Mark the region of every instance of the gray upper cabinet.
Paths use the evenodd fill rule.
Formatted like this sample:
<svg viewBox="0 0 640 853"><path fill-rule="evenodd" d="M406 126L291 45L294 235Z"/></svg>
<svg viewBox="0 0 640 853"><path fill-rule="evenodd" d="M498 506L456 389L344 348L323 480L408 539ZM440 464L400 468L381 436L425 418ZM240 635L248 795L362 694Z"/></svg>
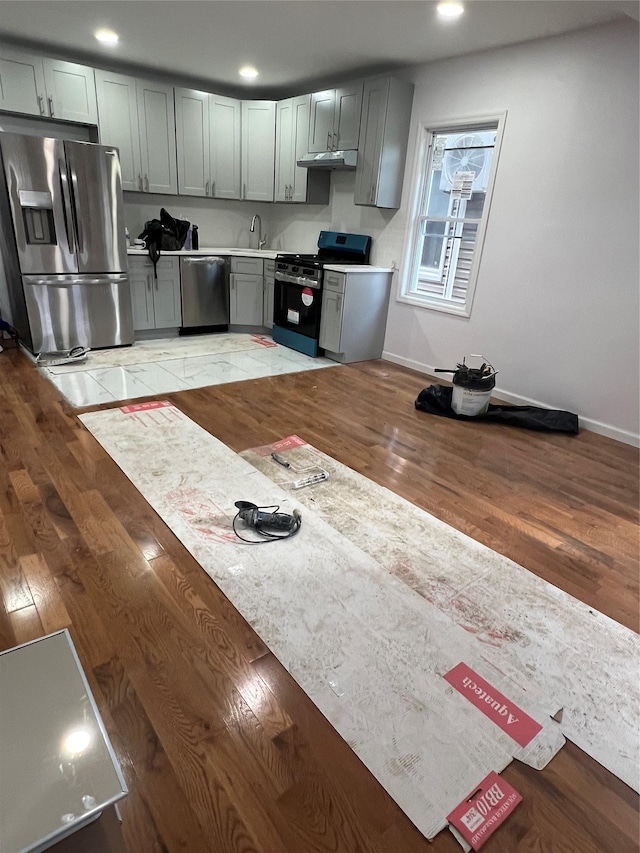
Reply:
<svg viewBox="0 0 640 853"><path fill-rule="evenodd" d="M175 90L176 134L178 169L178 191L182 194L198 196L209 195L210 181L209 148L209 94L201 91L178 88Z"/></svg>
<svg viewBox="0 0 640 853"><path fill-rule="evenodd" d="M97 124L98 116L94 72L93 68L60 60L44 59L43 63L49 115L55 118L86 124Z"/></svg>
<svg viewBox="0 0 640 853"><path fill-rule="evenodd" d="M135 78L109 72L97 71L96 76L99 116L99 129L101 142L118 148L121 168L123 190L132 191L143 191L136 84Z"/></svg>
<svg viewBox="0 0 640 853"><path fill-rule="evenodd" d="M119 148L124 190L166 194L177 194L174 103L172 87L105 71L96 71L96 84L98 100L100 137L102 143L113 145Z"/></svg>
<svg viewBox="0 0 640 853"><path fill-rule="evenodd" d="M253 101L242 101L242 140L241 151L242 199L258 201L274 201L275 167L275 106L275 101L255 100Z"/></svg>
<svg viewBox="0 0 640 853"><path fill-rule="evenodd" d="M0 109L34 115L46 115L46 108L44 74L42 58L22 52L18 53L2 46L0 58Z"/></svg>
<svg viewBox="0 0 640 853"><path fill-rule="evenodd" d="M174 97L173 87L150 81L137 80L137 96L140 136L141 162L143 173L143 186L145 192L165 194L177 194L177 182Z"/></svg>
<svg viewBox="0 0 640 853"><path fill-rule="evenodd" d="M338 89L320 91L311 95L308 152L317 153L333 150L354 150L358 148L363 86L362 82L357 82Z"/></svg>
<svg viewBox="0 0 640 853"><path fill-rule="evenodd" d="M276 126L276 151L275 174L275 200L286 202L290 200L293 182L292 167L295 155L294 150L294 98L290 98L277 103Z"/></svg>
<svg viewBox="0 0 640 853"><path fill-rule="evenodd" d="M311 95L303 95L281 101L277 105L276 138L276 179L275 200L283 202L304 202L327 204L329 200L330 186L330 176L328 171L312 170L297 166L297 159L307 153Z"/></svg>
<svg viewBox="0 0 640 853"><path fill-rule="evenodd" d="M235 199L240 198L241 105L239 100L190 89L176 89L175 95L176 113L176 138L178 162L178 186L180 194Z"/></svg>
<svg viewBox="0 0 640 853"><path fill-rule="evenodd" d="M241 151L241 102L235 99L212 94L209 97L209 150L211 181L210 193L213 198L238 199L240 195Z"/></svg>
<svg viewBox="0 0 640 853"><path fill-rule="evenodd" d="M354 200L355 204L396 209L400 205L413 95L413 84L389 77L365 81L364 88L360 134L360 144L357 163Z"/></svg>
<svg viewBox="0 0 640 853"><path fill-rule="evenodd" d="M39 116L43 116L86 124L97 124L98 118L94 72L90 67L60 60L49 59L8 48L2 47L0 55L0 109Z"/></svg>

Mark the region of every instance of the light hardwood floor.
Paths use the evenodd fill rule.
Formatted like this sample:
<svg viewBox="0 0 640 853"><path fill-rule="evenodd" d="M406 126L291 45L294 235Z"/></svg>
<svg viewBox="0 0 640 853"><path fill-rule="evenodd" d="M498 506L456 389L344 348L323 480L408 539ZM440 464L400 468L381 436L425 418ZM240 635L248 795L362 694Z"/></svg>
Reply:
<svg viewBox="0 0 640 853"><path fill-rule="evenodd" d="M447 832L429 844L414 828L202 570L76 418L76 414L22 354L12 349L0 355L0 649L69 627L131 791L122 804L123 832L129 853L199 853L452 853L461 849ZM236 451L294 434L629 627L638 631L638 451L587 431L576 437L440 419L414 410L414 399L430 380L414 372L379 360L336 369L306 372L165 395L193 419ZM483 850L522 853L627 853L638 850L638 799L634 792L568 742L543 772L513 762L503 773L525 800ZM247 670L264 685L259 699L246 689Z"/></svg>

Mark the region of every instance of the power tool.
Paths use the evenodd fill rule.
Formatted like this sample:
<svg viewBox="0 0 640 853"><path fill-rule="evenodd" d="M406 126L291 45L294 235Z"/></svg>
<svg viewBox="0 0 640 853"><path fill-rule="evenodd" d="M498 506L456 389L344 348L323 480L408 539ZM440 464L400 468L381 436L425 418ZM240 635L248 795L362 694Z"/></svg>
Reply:
<svg viewBox="0 0 640 853"><path fill-rule="evenodd" d="M243 541L252 544L263 544L269 541L288 538L296 534L301 526L301 512L296 508L292 514L278 512L280 506L264 506L260 507L253 503L246 501L236 501L235 506L238 511L233 520L232 526L236 536ZM264 538L258 540L248 539L240 535L236 526L237 519L242 520L245 526Z"/></svg>

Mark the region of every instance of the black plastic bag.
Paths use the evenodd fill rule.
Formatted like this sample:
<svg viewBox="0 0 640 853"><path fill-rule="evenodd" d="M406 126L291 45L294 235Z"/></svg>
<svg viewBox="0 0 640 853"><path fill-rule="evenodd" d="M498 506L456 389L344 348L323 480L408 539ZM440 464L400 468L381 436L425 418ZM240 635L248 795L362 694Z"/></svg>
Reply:
<svg viewBox="0 0 640 853"><path fill-rule="evenodd" d="M479 421L499 423L539 431L554 431L575 434L579 432L578 416L567 411L551 410L533 406L518 406L490 404L487 413L474 416L458 415L451 407L453 388L436 384L428 387L420 392L415 402L416 409L433 414L465 421Z"/></svg>
<svg viewBox="0 0 640 853"><path fill-rule="evenodd" d="M146 222L144 231L139 235L139 239L143 239L154 267L154 276L157 277L156 265L162 251L177 251L183 248L188 232L190 224L187 220L175 220L163 207L160 212L160 219L154 219Z"/></svg>

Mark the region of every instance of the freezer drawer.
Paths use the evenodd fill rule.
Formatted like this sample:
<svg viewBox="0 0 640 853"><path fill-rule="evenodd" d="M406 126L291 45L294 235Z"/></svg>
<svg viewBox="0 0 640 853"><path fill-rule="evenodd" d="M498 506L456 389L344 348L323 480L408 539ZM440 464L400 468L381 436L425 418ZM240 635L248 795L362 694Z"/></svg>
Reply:
<svg viewBox="0 0 640 853"><path fill-rule="evenodd" d="M105 275L85 275L23 276L22 279L34 353L66 351L78 346L97 348L132 344L134 339L131 298L128 274L109 274Z"/></svg>
<svg viewBox="0 0 640 853"><path fill-rule="evenodd" d="M229 325L229 286L228 259L220 257L182 257L181 263L182 324L185 329L201 327Z"/></svg>

